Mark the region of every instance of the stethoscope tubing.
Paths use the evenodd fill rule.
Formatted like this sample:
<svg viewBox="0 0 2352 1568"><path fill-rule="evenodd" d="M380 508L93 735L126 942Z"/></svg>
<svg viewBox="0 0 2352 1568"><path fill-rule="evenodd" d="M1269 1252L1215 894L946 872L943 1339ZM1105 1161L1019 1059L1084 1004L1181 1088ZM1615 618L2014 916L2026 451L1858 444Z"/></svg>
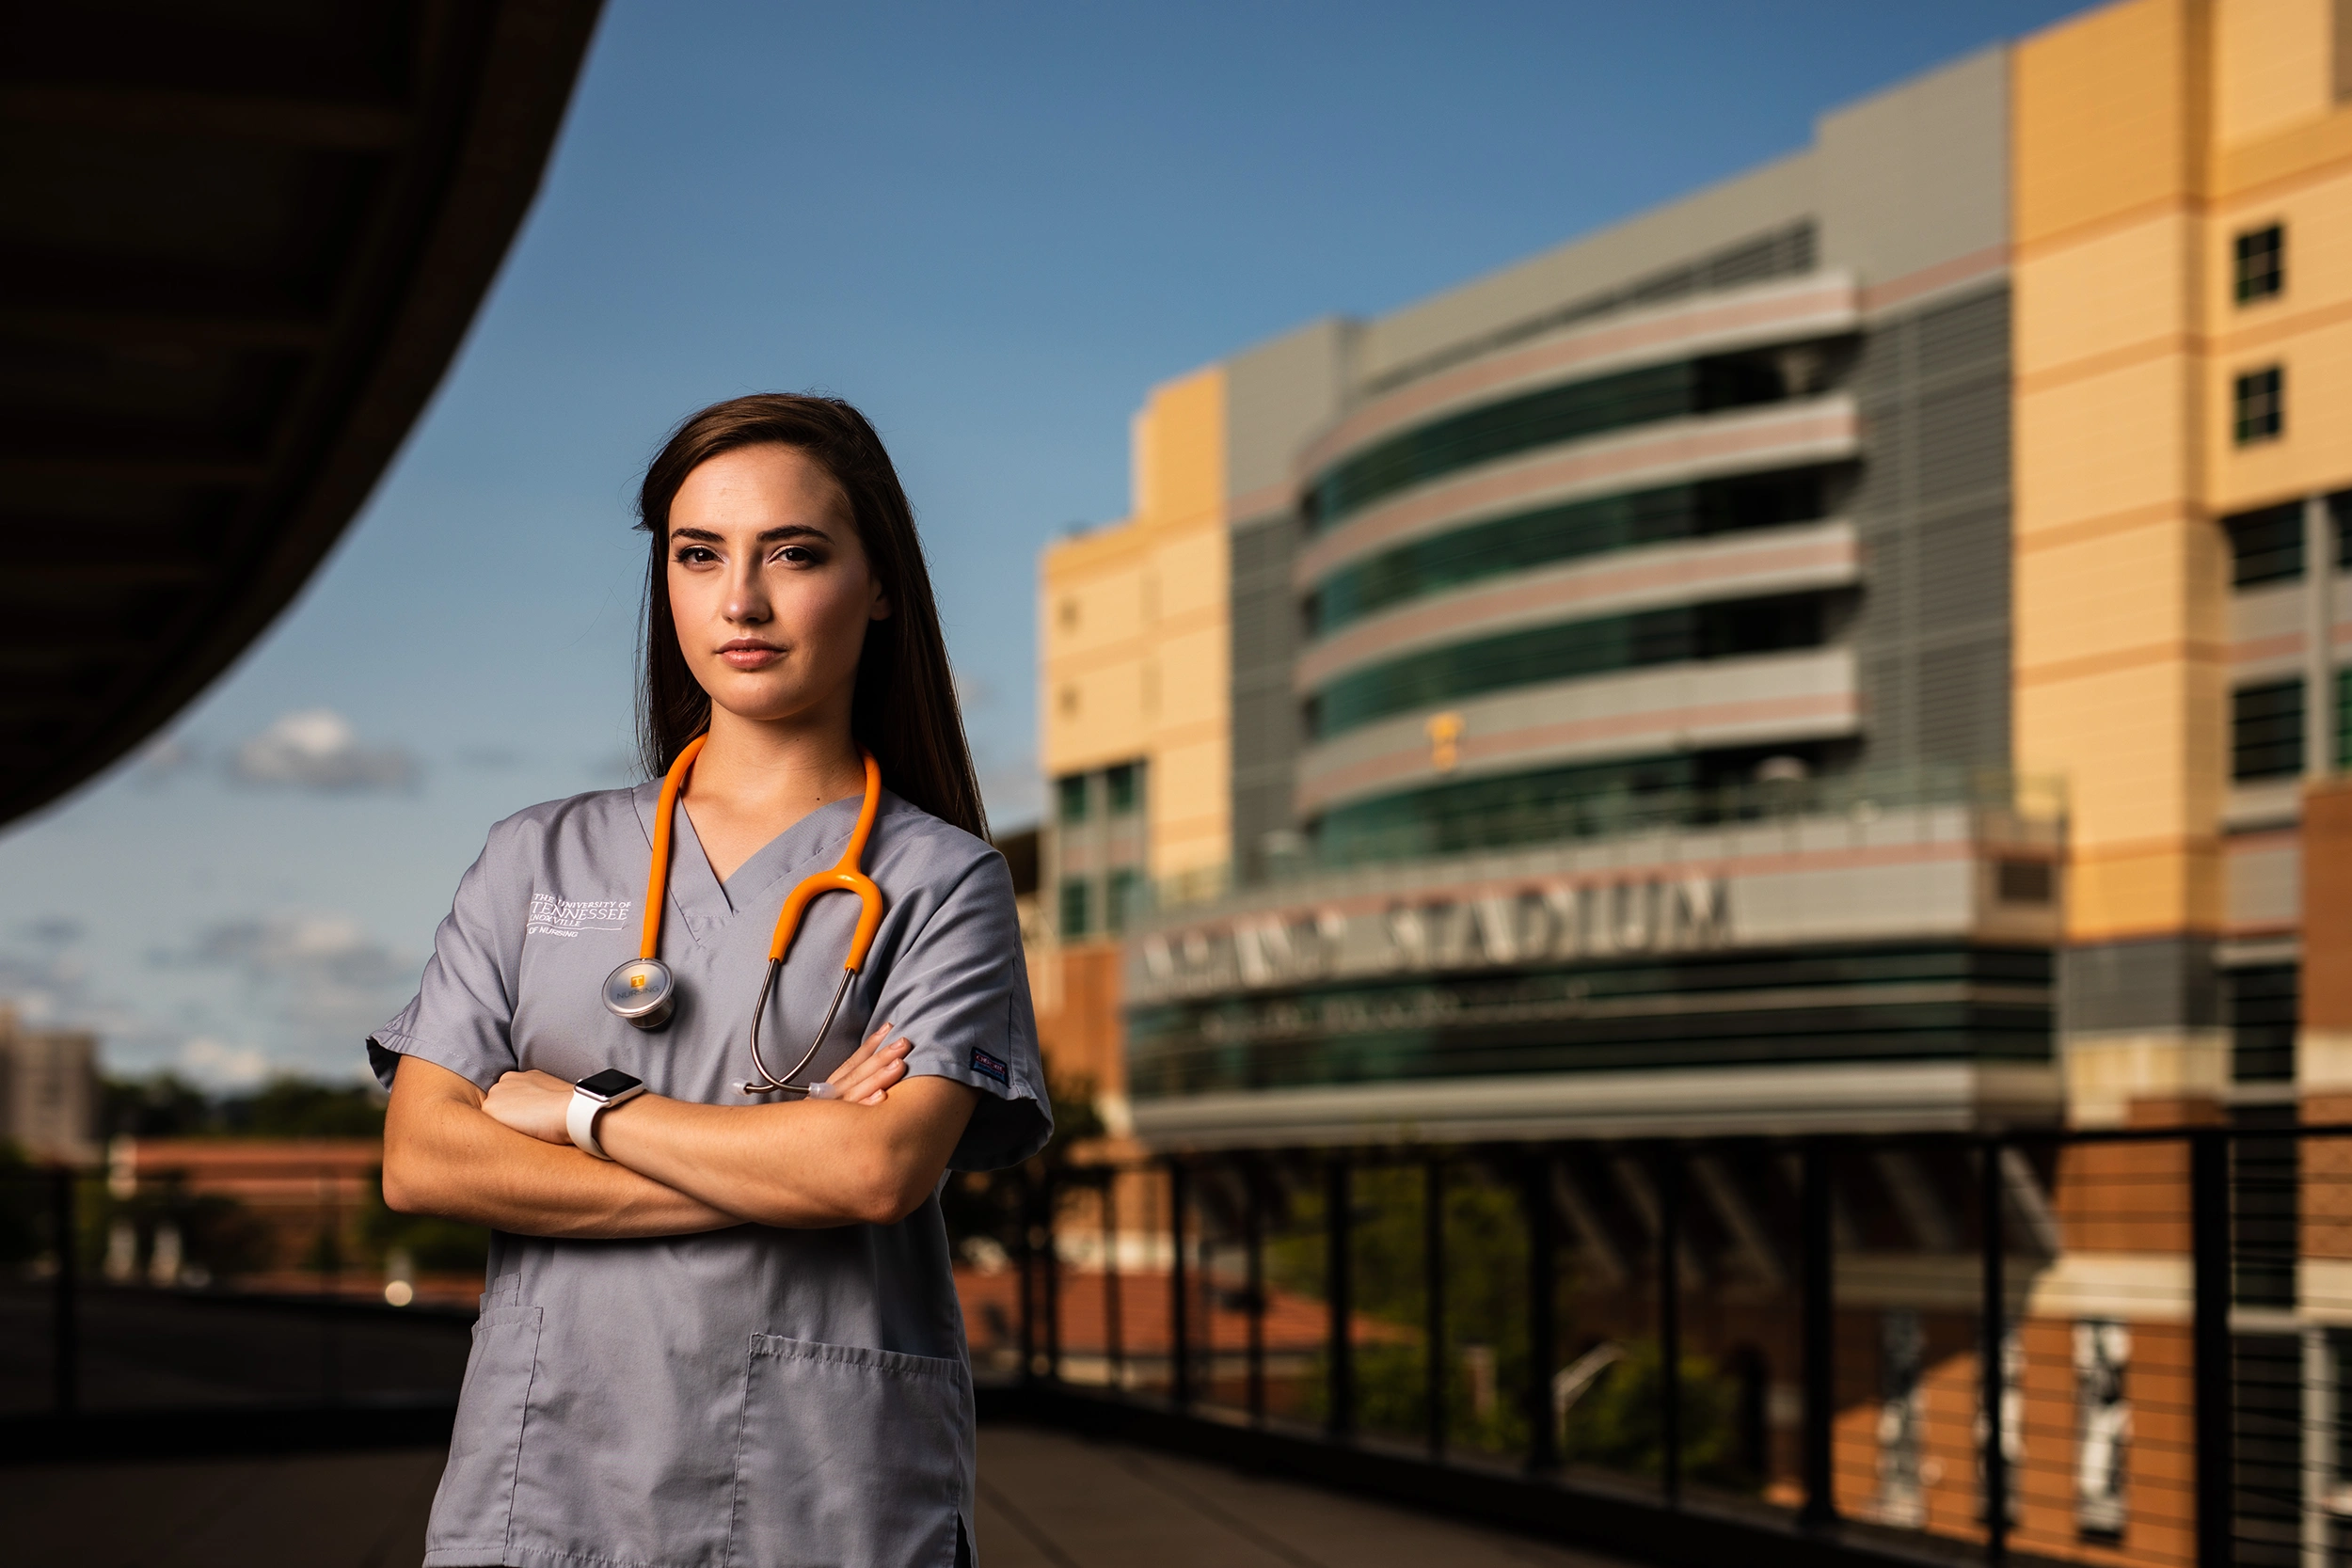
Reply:
<svg viewBox="0 0 2352 1568"><path fill-rule="evenodd" d="M794 887L784 902L771 942L766 974L752 1016L747 1044L759 1079L738 1085L744 1095L800 1094L815 1099L832 1099L831 1085L790 1083L813 1062L870 949L886 907L879 887L862 871L863 855L880 809L881 771L873 754L861 749L865 785L859 816L842 854L833 867L811 875ZM759 1034L768 1002L809 902L826 893L842 891L854 893L862 905L837 987L811 1043L797 1063L779 1077L769 1069L760 1050ZM639 963L660 967L659 949L671 850L672 826L681 790L707 739L707 732L690 740L666 772L657 809ZM616 1015L642 1028L665 1024L671 1009L666 1002L650 1025L607 1001Z"/></svg>

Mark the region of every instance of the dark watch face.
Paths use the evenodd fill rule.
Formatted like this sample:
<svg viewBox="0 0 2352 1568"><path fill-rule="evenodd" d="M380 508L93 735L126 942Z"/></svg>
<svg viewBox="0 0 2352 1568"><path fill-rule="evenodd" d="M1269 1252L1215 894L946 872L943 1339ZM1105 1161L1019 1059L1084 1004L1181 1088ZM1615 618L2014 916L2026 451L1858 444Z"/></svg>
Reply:
<svg viewBox="0 0 2352 1568"><path fill-rule="evenodd" d="M578 1087L596 1097L607 1099L639 1085L643 1081L617 1069L608 1069L579 1082Z"/></svg>

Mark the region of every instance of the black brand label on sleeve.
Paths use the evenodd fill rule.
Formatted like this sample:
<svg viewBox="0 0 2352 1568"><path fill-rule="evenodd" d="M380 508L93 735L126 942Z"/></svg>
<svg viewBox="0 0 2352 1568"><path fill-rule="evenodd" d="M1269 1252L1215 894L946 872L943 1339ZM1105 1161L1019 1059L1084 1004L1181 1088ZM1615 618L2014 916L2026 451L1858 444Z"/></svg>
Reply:
<svg viewBox="0 0 2352 1568"><path fill-rule="evenodd" d="M990 1078L1009 1088L1008 1066L999 1059L977 1048L971 1051L970 1064L973 1070Z"/></svg>

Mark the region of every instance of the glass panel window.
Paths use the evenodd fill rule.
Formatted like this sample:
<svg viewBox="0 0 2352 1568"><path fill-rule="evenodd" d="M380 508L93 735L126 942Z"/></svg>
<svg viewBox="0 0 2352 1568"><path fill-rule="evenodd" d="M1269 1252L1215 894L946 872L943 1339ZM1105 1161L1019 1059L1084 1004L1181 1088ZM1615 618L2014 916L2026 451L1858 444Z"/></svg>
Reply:
<svg viewBox="0 0 2352 1568"><path fill-rule="evenodd" d="M1324 635L1395 604L1513 572L1644 545L1820 519L1830 510L1830 469L1818 467L1732 477L1584 499L1487 521L1410 543L1344 566L1320 581L1310 606L1310 632Z"/></svg>
<svg viewBox="0 0 2352 1568"><path fill-rule="evenodd" d="M2236 302L2242 305L2279 295L2284 291L2283 226L2275 224L2241 234L2235 237L2234 274Z"/></svg>
<svg viewBox="0 0 2352 1568"><path fill-rule="evenodd" d="M1066 878L1061 882L1058 895L1060 934L1064 940L1079 940L1090 933L1090 884L1083 878Z"/></svg>
<svg viewBox="0 0 2352 1568"><path fill-rule="evenodd" d="M2223 972L2224 1005L2233 1042L2233 1078L2238 1082L2292 1082L2295 1077L2295 1048L2298 1013L2298 966L2289 964L2232 969Z"/></svg>
<svg viewBox="0 0 2352 1568"><path fill-rule="evenodd" d="M2233 694L2232 777L2240 783L2290 776L2299 773L2303 765L2304 691L2300 678L2237 689Z"/></svg>
<svg viewBox="0 0 2352 1568"><path fill-rule="evenodd" d="M1089 777L1083 773L1061 778L1057 783L1058 818L1062 823L1073 824L1087 820L1089 802Z"/></svg>
<svg viewBox="0 0 2352 1568"><path fill-rule="evenodd" d="M1831 379L1827 344L1789 345L1636 369L1539 389L1448 416L1385 438L1323 471L1311 492L1310 526L1319 529L1402 490L1460 469L1535 449L1671 418L1772 402L1823 391Z"/></svg>
<svg viewBox="0 0 2352 1568"><path fill-rule="evenodd" d="M1136 913L1143 885L1140 871L1133 866L1113 869L1107 879L1105 904L1105 929L1112 934L1123 932Z"/></svg>
<svg viewBox="0 0 2352 1568"><path fill-rule="evenodd" d="M1114 816L1130 814L1136 809L1139 797L1137 766L1134 764L1120 764L1106 770L1105 779L1108 812Z"/></svg>
<svg viewBox="0 0 2352 1568"><path fill-rule="evenodd" d="M2301 504L2289 503L2230 516L2221 520L2233 555L2233 586L2242 588L2301 578L2305 569L2304 533Z"/></svg>
<svg viewBox="0 0 2352 1568"><path fill-rule="evenodd" d="M2233 406L2233 432L2235 441L2240 445L2277 438L2283 434L2283 369L2274 366L2238 375L2234 383Z"/></svg>
<svg viewBox="0 0 2352 1568"><path fill-rule="evenodd" d="M2335 724L2334 728L2335 749L2334 767L2340 770L2352 770L2352 670L2339 670L2335 677Z"/></svg>
<svg viewBox="0 0 2352 1568"><path fill-rule="evenodd" d="M1394 714L1501 689L1650 666L1820 645L1825 634L1824 596L1815 594L1689 605L1535 627L1406 656L1340 677L1317 693L1311 708L1317 736L1327 737Z"/></svg>

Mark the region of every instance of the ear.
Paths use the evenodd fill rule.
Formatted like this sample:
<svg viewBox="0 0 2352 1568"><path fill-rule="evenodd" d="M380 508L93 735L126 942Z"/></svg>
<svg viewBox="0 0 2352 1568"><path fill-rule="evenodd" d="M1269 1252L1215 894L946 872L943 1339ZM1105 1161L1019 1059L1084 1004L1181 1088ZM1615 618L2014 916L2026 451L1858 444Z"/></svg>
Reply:
<svg viewBox="0 0 2352 1568"><path fill-rule="evenodd" d="M877 622L889 619L893 612L892 601L883 583L877 577L872 583L872 595L869 607L869 620Z"/></svg>

